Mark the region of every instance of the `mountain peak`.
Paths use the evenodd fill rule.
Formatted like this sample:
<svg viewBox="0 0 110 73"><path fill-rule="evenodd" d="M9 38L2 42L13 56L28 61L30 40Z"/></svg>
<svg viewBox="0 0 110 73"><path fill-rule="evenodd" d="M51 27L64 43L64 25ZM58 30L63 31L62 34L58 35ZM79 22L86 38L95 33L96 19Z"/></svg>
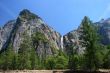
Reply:
<svg viewBox="0 0 110 73"><path fill-rule="evenodd" d="M37 18L40 18L38 16L31 12L27 9L25 9L21 11L19 15L19 17L25 19L29 20Z"/></svg>
<svg viewBox="0 0 110 73"><path fill-rule="evenodd" d="M19 15L30 14L32 13L27 9L25 9L21 11Z"/></svg>

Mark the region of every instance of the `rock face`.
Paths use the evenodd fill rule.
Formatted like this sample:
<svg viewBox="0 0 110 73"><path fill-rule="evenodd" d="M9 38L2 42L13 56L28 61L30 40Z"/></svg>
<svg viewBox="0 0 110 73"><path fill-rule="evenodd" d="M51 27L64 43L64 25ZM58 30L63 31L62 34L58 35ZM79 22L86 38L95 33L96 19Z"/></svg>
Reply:
<svg viewBox="0 0 110 73"><path fill-rule="evenodd" d="M79 42L83 40L81 38L80 40L81 30L82 32L81 26L81 24L77 30L74 30L68 33L62 37L61 36L58 32L54 31L53 28L50 27L45 23L43 21L40 17L32 13L28 10L24 9L25 10L21 11L17 19L16 20L12 20L5 24L3 28L2 26L0 29L0 52L4 51L8 47L11 42L12 44L12 46L16 53L19 49L21 44L25 38L24 36L23 38L23 34L26 33L27 37L28 35L30 39L32 39L32 35L36 33L37 32L38 32L42 33L44 37L48 40L48 43L44 43L40 41L39 41L37 46L36 48L36 52L37 52L39 56L45 55L49 55L56 54L58 49L62 49L67 53L69 53L71 50L72 49L78 53L78 54L82 54L83 53L85 48L81 46L81 42ZM99 32L102 37L102 41L101 39L102 44L106 45L110 44L110 18L106 20L102 20L100 21L95 23L95 25L97 25L99 29Z"/></svg>
<svg viewBox="0 0 110 73"><path fill-rule="evenodd" d="M20 47L20 45L22 42L24 38L23 36L24 32L28 34L27 35L31 38L33 33L34 34L35 32L39 32L43 34L44 34L44 35L48 40L51 44L44 44L41 42L39 42L39 44L37 48L35 49L37 49L37 53L40 55L43 55L45 53L47 55L53 54L53 48L57 50L61 48L61 35L57 32L53 30L54 29L50 27L45 23L44 23L42 19L36 15L32 13L28 10L24 9L26 10L21 11L17 19L9 22L5 25L4 26L4 27L0 29L0 49L2 50L6 48L9 44L11 41L12 43L13 48L15 51L16 53Z"/></svg>
<svg viewBox="0 0 110 73"><path fill-rule="evenodd" d="M81 34L81 29L82 31L81 26L81 24L77 30L74 30L70 32L65 35L64 36L63 40L64 38L63 42L64 40L63 46L64 44L64 51L67 53L69 53L73 47L73 51L74 50L79 54L83 53L85 48L81 46L81 42L79 41L84 41L79 38ZM109 18L105 20L103 19L100 21L93 24L98 27L98 32L101 37L101 43L104 45L109 45L110 43L110 18Z"/></svg>
<svg viewBox="0 0 110 73"><path fill-rule="evenodd" d="M105 20L103 18L101 21L94 23L98 26L99 30L99 34L101 35L101 43L105 45L109 45L110 43L110 18L109 18Z"/></svg>
<svg viewBox="0 0 110 73"><path fill-rule="evenodd" d="M5 27L1 27L0 30L0 51L3 46L4 45L5 47L5 44L9 38L10 35L13 28L15 24L15 20L12 20L10 21L3 26Z"/></svg>
<svg viewBox="0 0 110 73"><path fill-rule="evenodd" d="M79 41L82 41L80 38L82 28L81 30L81 26L76 30L74 30L70 32L65 35L64 34L64 38L63 42L64 40L63 46L64 44L64 51L67 53L71 52L72 48L73 50L74 51L78 53L78 54L82 54L84 50L84 47L81 46L81 42Z"/></svg>

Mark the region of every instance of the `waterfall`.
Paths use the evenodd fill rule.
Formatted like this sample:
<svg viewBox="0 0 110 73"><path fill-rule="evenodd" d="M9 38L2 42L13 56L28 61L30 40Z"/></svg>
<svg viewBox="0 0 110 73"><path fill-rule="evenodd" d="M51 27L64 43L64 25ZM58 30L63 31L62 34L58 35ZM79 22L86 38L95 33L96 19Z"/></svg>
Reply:
<svg viewBox="0 0 110 73"><path fill-rule="evenodd" d="M63 35L61 38L61 48L63 51Z"/></svg>

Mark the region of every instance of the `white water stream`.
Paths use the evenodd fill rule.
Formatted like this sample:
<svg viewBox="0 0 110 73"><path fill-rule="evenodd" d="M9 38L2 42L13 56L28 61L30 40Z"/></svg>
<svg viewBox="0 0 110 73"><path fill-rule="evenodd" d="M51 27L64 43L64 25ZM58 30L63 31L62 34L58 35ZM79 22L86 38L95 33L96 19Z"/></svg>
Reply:
<svg viewBox="0 0 110 73"><path fill-rule="evenodd" d="M63 35L61 38L61 48L63 51Z"/></svg>

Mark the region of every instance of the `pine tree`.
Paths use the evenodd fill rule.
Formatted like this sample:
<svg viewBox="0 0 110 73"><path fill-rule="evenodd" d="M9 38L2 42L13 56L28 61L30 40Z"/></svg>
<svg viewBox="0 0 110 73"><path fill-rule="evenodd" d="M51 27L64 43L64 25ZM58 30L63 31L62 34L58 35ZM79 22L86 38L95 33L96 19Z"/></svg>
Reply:
<svg viewBox="0 0 110 73"><path fill-rule="evenodd" d="M66 57L62 56L57 56L55 57L56 61L55 69L67 69L68 61Z"/></svg>
<svg viewBox="0 0 110 73"><path fill-rule="evenodd" d="M98 66L97 67L98 62L97 55L95 55L99 52L97 51L98 49L98 40L99 40L97 32L94 26L93 27L93 23L89 20L89 18L85 16L81 24L82 26L82 32L81 36L82 40L82 44L85 48L85 55L84 53L85 61L85 68L91 71L92 70L96 70Z"/></svg>
<svg viewBox="0 0 110 73"><path fill-rule="evenodd" d="M18 58L17 54L14 54L13 58L12 59L11 66L12 68L10 69L14 70L18 69L17 66L18 65L17 62L17 58Z"/></svg>
<svg viewBox="0 0 110 73"><path fill-rule="evenodd" d="M78 54L76 49L74 49L74 46L71 46L69 47L70 51L68 55L69 56L68 67L68 68L72 70L77 70L81 69L81 63L82 65L81 59L82 61L81 57L82 56Z"/></svg>
<svg viewBox="0 0 110 73"><path fill-rule="evenodd" d="M4 52L3 51L0 55L0 69L4 69L4 66L5 62L4 64L5 59L5 55L6 56Z"/></svg>
<svg viewBox="0 0 110 73"><path fill-rule="evenodd" d="M6 51L4 51L1 55L1 60L2 58L1 65L1 69L6 70L12 69L12 65L11 67L13 56L14 58L14 50L12 48L12 44L10 43Z"/></svg>
<svg viewBox="0 0 110 73"><path fill-rule="evenodd" d="M46 62L46 69L51 69L49 70L55 69L55 65L56 63L54 59L56 57L52 56L48 56L50 57L47 57Z"/></svg>
<svg viewBox="0 0 110 73"><path fill-rule="evenodd" d="M23 41L20 46L18 53L18 69L22 69L20 70L25 69L30 69L31 68L30 59L30 49L31 49L30 45L30 41L29 36L25 33L23 34L24 38Z"/></svg>
<svg viewBox="0 0 110 73"><path fill-rule="evenodd" d="M55 69L67 69L68 63L68 56L60 49L58 50L58 54L59 55L55 56Z"/></svg>
<svg viewBox="0 0 110 73"><path fill-rule="evenodd" d="M103 62L104 60L103 67L103 68L110 69L110 45L107 46L107 51L104 57Z"/></svg>
<svg viewBox="0 0 110 73"><path fill-rule="evenodd" d="M103 67L107 69L110 69L110 50L106 55L104 59L104 62Z"/></svg>
<svg viewBox="0 0 110 73"><path fill-rule="evenodd" d="M37 49L40 44L40 43L47 44L48 44L48 40L43 33L39 32L34 32L36 33L32 34L32 42L35 49L37 50ZM45 54L47 53L39 55L37 52L38 58L39 66L38 64L40 70L41 69L45 69L46 55Z"/></svg>
<svg viewBox="0 0 110 73"><path fill-rule="evenodd" d="M34 48L31 48L30 56L31 68L33 70L38 68L38 57Z"/></svg>
<svg viewBox="0 0 110 73"><path fill-rule="evenodd" d="M74 60L73 56L75 52L73 50L73 46L70 46L69 49L68 58L69 56L68 67L68 68L72 70L73 68L74 70Z"/></svg>

